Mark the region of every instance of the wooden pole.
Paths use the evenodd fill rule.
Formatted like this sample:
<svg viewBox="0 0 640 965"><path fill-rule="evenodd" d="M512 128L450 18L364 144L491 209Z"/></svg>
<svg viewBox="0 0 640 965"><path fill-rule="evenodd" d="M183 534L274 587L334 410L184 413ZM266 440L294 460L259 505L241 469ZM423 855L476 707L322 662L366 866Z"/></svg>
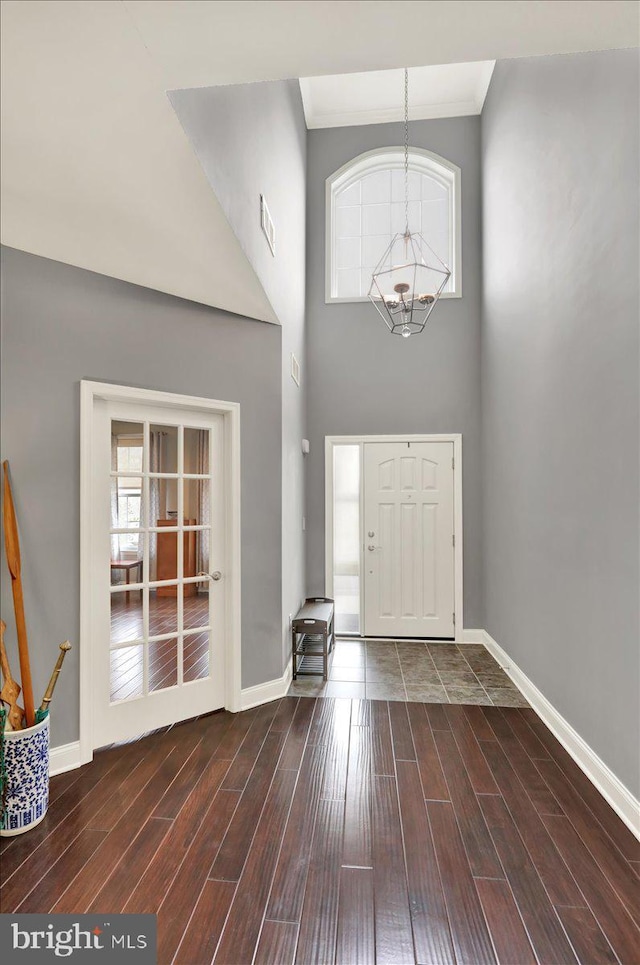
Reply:
<svg viewBox="0 0 640 965"><path fill-rule="evenodd" d="M11 727L14 731L22 729L23 710L18 706L17 702L20 692L20 687L12 676L4 644L4 634L6 627L4 621L0 620L0 664L4 680L4 684L0 693L0 699L9 705L8 718Z"/></svg>
<svg viewBox="0 0 640 965"><path fill-rule="evenodd" d="M26 727L34 726L35 718L33 691L30 666L21 574L21 562L17 524L9 476L9 464L6 460L3 464L4 476L4 489L3 512L5 547L11 579L17 632L22 692L25 708Z"/></svg>

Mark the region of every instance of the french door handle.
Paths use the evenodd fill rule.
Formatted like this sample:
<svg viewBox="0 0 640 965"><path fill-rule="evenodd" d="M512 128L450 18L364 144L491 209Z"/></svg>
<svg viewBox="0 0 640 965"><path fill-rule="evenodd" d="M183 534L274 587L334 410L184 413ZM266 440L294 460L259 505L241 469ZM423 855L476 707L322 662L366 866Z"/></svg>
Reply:
<svg viewBox="0 0 640 965"><path fill-rule="evenodd" d="M217 570L211 573L207 573L203 571L198 573L198 577L199 576L205 577L213 581L219 581L222 579L222 575L221 571Z"/></svg>
<svg viewBox="0 0 640 965"><path fill-rule="evenodd" d="M371 552L375 551L376 549L380 549L380 547L372 544L369 544L368 547L368 551Z"/></svg>

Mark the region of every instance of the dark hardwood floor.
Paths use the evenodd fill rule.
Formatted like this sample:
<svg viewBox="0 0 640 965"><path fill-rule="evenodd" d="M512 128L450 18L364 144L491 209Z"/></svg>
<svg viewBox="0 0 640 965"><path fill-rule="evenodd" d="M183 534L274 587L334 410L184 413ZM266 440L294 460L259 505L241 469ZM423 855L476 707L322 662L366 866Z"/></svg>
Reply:
<svg viewBox="0 0 640 965"><path fill-rule="evenodd" d="M23 836L1 840L2 912L150 912L158 915L158 962L167 963L368 965L522 963L636 963L640 962L639 844L530 709L292 697L240 714L218 713L98 753L92 764L52 779L50 811L42 824Z"/></svg>

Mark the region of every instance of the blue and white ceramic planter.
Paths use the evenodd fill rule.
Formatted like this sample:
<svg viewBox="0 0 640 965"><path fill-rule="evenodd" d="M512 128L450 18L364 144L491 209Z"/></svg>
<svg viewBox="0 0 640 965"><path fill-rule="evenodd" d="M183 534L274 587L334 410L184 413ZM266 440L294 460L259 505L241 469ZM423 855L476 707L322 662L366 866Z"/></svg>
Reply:
<svg viewBox="0 0 640 965"><path fill-rule="evenodd" d="M23 730L5 732L4 737L5 761L7 784L4 800L5 808L0 829L0 836L11 836L25 832L40 822L46 814L49 796L49 715L43 721Z"/></svg>

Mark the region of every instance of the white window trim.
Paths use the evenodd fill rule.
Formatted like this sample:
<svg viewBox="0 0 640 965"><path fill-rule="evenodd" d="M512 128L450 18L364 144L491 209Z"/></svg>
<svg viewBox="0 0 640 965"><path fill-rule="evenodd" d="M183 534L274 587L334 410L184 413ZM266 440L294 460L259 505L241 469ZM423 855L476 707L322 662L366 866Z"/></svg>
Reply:
<svg viewBox="0 0 640 965"><path fill-rule="evenodd" d="M462 469L462 433L444 434L365 435L345 436L325 436L325 596L333 599L334 479L333 469L334 463L333 448L340 445L359 445L360 452L360 633L352 636L363 638L364 594L364 582L362 578L365 562L363 518L364 510L364 489L362 482L364 475L364 443L415 442L448 442L453 444L454 462L454 587L455 643L463 642L464 617L463 606L463 512Z"/></svg>
<svg viewBox="0 0 640 965"><path fill-rule="evenodd" d="M364 153L349 161L326 179L325 210L326 223L325 230L325 304L369 302L368 296L350 297L340 297L332 295L336 273L335 256L336 192L367 174L383 169L402 169L404 165L404 147L398 146L372 150ZM452 274L452 291L441 294L440 299L462 298L462 276L461 259L462 237L461 200L461 169L450 161L425 149L409 147L409 166L411 171L411 157L420 157L420 169L442 185L454 188L448 192L449 204L449 264ZM449 177L443 177L442 168L449 172Z"/></svg>
<svg viewBox="0 0 640 965"><path fill-rule="evenodd" d="M92 678L92 649L89 643L92 624L91 599L91 561L93 557L93 519L96 511L92 494L92 455L95 444L93 414L95 401L130 402L215 413L223 415L226 477L225 482L225 518L229 521L226 533L226 554L229 588L225 618L226 633L225 708L233 713L242 710L241 683L241 618L240 419L240 405L235 403L126 386L82 380L80 384L81 402L80 565L80 738L79 742L80 764L88 763L93 757L91 688Z"/></svg>

